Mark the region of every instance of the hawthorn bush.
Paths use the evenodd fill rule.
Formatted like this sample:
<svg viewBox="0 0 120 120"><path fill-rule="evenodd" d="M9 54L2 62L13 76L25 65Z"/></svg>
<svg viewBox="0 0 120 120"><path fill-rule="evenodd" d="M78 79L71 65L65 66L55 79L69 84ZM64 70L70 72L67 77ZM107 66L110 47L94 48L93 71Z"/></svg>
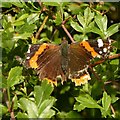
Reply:
<svg viewBox="0 0 120 120"><path fill-rule="evenodd" d="M14 118L18 119L23 118L29 119L30 118L49 118L53 119L62 118L120 118L120 87L119 89L120 83L120 61L119 57L120 49L120 33L119 29L120 25L120 18L119 14L120 10L120 6L118 3L96 2L97 3L89 2L88 3L82 2L41 2L38 0L37 2L31 1L25 2L21 0L18 0L14 2L2 2L1 24L2 26L0 32L2 36L2 41L0 45L1 55L2 56L0 60L1 68L1 89L0 96L1 102L0 107L1 111L0 113L1 119ZM85 84L81 86L76 86L70 81L64 82L63 86L59 81L57 86L53 86L46 81L45 80L39 81L38 77L33 69L27 69L24 64L25 57L25 53L27 52L29 44L40 44L46 42L54 44L60 44L63 38L66 38L70 44L73 40L76 41L80 41L90 39L95 39L100 38L104 39L111 38L115 40L113 44L113 50L111 51L111 55L119 55L113 59L107 59L102 63L94 66L95 73L90 70L91 78L88 84ZM100 59L94 59L92 62L98 61Z"/></svg>

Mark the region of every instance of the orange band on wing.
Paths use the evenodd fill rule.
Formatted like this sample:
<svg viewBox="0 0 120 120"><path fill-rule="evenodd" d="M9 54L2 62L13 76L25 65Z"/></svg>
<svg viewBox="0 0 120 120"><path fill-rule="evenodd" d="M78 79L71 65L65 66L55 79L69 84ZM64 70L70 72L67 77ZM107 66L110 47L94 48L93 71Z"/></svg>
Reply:
<svg viewBox="0 0 120 120"><path fill-rule="evenodd" d="M46 78L43 78L49 82L47 83L50 83L51 85L55 84L53 85L57 86L57 81L54 81L50 79Z"/></svg>
<svg viewBox="0 0 120 120"><path fill-rule="evenodd" d="M31 68L37 68L38 67L37 63L38 57L48 46L49 45L45 43L43 44L39 47L38 51L35 52L34 56L30 59L29 64Z"/></svg>
<svg viewBox="0 0 120 120"><path fill-rule="evenodd" d="M88 42L84 41L80 43L80 45L84 46L86 50L89 50L87 51L91 52L92 56L95 57L99 54L92 48Z"/></svg>
<svg viewBox="0 0 120 120"><path fill-rule="evenodd" d="M70 79L73 81L71 82L75 82L75 86L80 86L81 84L85 84L89 82L87 81L91 79L89 74L85 74L79 78L74 78Z"/></svg>

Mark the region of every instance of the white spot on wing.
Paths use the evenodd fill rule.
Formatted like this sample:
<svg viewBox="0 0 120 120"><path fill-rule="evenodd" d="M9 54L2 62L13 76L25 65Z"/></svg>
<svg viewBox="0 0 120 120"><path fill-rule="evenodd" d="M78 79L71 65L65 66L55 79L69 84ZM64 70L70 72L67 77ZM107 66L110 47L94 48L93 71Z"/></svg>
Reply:
<svg viewBox="0 0 120 120"><path fill-rule="evenodd" d="M99 54L102 54L102 51L99 51Z"/></svg>
<svg viewBox="0 0 120 120"><path fill-rule="evenodd" d="M108 46L108 49L110 49L110 46Z"/></svg>
<svg viewBox="0 0 120 120"><path fill-rule="evenodd" d="M27 52L28 53L30 53L30 50L31 46L30 44Z"/></svg>
<svg viewBox="0 0 120 120"><path fill-rule="evenodd" d="M111 44L111 39L107 40L109 41L109 44Z"/></svg>
<svg viewBox="0 0 120 120"><path fill-rule="evenodd" d="M103 52L106 53L107 52L107 48L103 48Z"/></svg>
<svg viewBox="0 0 120 120"><path fill-rule="evenodd" d="M98 43L98 47L100 47L98 48L103 47L103 43L102 39L98 39L97 41Z"/></svg>
<svg viewBox="0 0 120 120"><path fill-rule="evenodd" d="M26 59L30 59L29 55Z"/></svg>

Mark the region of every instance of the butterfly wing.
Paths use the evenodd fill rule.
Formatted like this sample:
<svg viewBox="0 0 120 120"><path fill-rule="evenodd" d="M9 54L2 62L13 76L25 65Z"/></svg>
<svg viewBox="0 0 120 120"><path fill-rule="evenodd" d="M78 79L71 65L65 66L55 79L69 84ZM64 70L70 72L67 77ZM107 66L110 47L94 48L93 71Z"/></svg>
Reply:
<svg viewBox="0 0 120 120"><path fill-rule="evenodd" d="M79 44L81 43L74 43L70 45L68 53L69 53L69 60L68 65L69 69L68 67L69 77L70 79L75 82L75 85L80 85L85 83L89 80L87 79L90 79L89 73L87 71L90 60L91 58L92 60L92 56L90 52L89 52L84 48Z"/></svg>
<svg viewBox="0 0 120 120"><path fill-rule="evenodd" d="M46 79L50 82L56 84L57 84L57 76L61 76L63 81L64 79L65 81L65 76L62 70L61 65L61 55L60 46L49 44L45 44L47 43L43 44L40 46L39 47L35 54L29 59L29 63L30 67L35 68L37 70L37 74L38 74L40 79L43 80L41 79Z"/></svg>

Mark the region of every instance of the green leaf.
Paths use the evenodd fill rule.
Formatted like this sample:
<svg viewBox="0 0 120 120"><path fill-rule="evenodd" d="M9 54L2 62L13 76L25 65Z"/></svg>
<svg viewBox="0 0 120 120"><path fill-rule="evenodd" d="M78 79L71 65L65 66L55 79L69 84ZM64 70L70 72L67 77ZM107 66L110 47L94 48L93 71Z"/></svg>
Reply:
<svg viewBox="0 0 120 120"><path fill-rule="evenodd" d="M106 15L102 16L103 15L98 15L95 17L95 21L101 31L106 35L107 27L107 16Z"/></svg>
<svg viewBox="0 0 120 120"><path fill-rule="evenodd" d="M15 21L21 21L27 18L28 18L29 14L27 13L22 15Z"/></svg>
<svg viewBox="0 0 120 120"><path fill-rule="evenodd" d="M78 97L76 97L77 102L79 102L84 106L88 108L101 108L101 106L97 104L97 103L90 95L86 94L83 94Z"/></svg>
<svg viewBox="0 0 120 120"><path fill-rule="evenodd" d="M30 118L38 118L38 110L36 104L30 100L25 98L21 98L19 101L20 107L21 108L25 111L27 111L29 119Z"/></svg>
<svg viewBox="0 0 120 120"><path fill-rule="evenodd" d="M34 92L36 103L39 107L43 101L49 98L51 93L52 93L53 89L53 87L49 84L48 83L46 80L44 80L41 85L42 86L35 86L34 88Z"/></svg>
<svg viewBox="0 0 120 120"><path fill-rule="evenodd" d="M101 38L104 38L105 36L103 32L98 28L95 26L91 29L91 32L95 33L101 36Z"/></svg>
<svg viewBox="0 0 120 120"><path fill-rule="evenodd" d="M48 118L52 117L55 113L56 112L50 109L52 107L56 100L54 97L51 97L51 98L44 100L41 104L38 111L39 111L39 118Z"/></svg>
<svg viewBox="0 0 120 120"><path fill-rule="evenodd" d="M75 30L79 32L83 32L83 28L76 22L72 21L71 24L71 25Z"/></svg>
<svg viewBox="0 0 120 120"><path fill-rule="evenodd" d="M32 24L36 22L35 21L39 20L39 14L37 13L33 13L29 15L27 19L28 24Z"/></svg>
<svg viewBox="0 0 120 120"><path fill-rule="evenodd" d="M91 10L88 6L84 11L84 17L86 26L88 26L88 25L94 17L94 13L91 13Z"/></svg>
<svg viewBox="0 0 120 120"><path fill-rule="evenodd" d="M61 2L60 4L59 0L56 2L44 2L45 5L52 6L60 6Z"/></svg>
<svg viewBox="0 0 120 120"><path fill-rule="evenodd" d="M23 6L23 4L18 0L14 1L16 2L12 2L10 3L18 7L22 8Z"/></svg>
<svg viewBox="0 0 120 120"><path fill-rule="evenodd" d="M74 106L74 110L77 110L79 112L85 109L86 108L83 104L79 104L78 101Z"/></svg>
<svg viewBox="0 0 120 120"><path fill-rule="evenodd" d="M92 32L92 31L94 27L95 22L93 21L91 22L90 23L85 29L86 34L87 33Z"/></svg>
<svg viewBox="0 0 120 120"><path fill-rule="evenodd" d="M115 59L109 62L111 63L109 64L114 65L119 65L119 59Z"/></svg>
<svg viewBox="0 0 120 120"><path fill-rule="evenodd" d="M85 25L85 21L83 16L80 12L78 16L77 14L77 18L80 24L84 27Z"/></svg>
<svg viewBox="0 0 120 120"><path fill-rule="evenodd" d="M7 80L2 74L0 70L0 86L3 88L7 88Z"/></svg>
<svg viewBox="0 0 120 120"><path fill-rule="evenodd" d="M115 103L116 101L120 99L118 96L117 98L114 94L112 95L111 96L111 103Z"/></svg>
<svg viewBox="0 0 120 120"><path fill-rule="evenodd" d="M8 112L8 108L5 106L1 104L0 105L0 116L2 116L2 115L7 113Z"/></svg>
<svg viewBox="0 0 120 120"><path fill-rule="evenodd" d="M17 41L20 39L28 39L26 38L31 37L32 33L23 32L25 33L21 34L16 34L18 35L14 36L14 40Z"/></svg>
<svg viewBox="0 0 120 120"><path fill-rule="evenodd" d="M23 118L27 120L26 118L28 118L28 115L25 113L18 112L17 115L18 120L20 118L24 119Z"/></svg>
<svg viewBox="0 0 120 120"><path fill-rule="evenodd" d="M62 18L60 13L59 12L56 14L56 18L55 21L56 25L60 25L62 22Z"/></svg>
<svg viewBox="0 0 120 120"><path fill-rule="evenodd" d="M114 34L118 32L119 30L119 24L114 24L110 26L107 30L107 37L109 37Z"/></svg>
<svg viewBox="0 0 120 120"><path fill-rule="evenodd" d="M16 21L11 25L16 26L20 26L26 23L23 21Z"/></svg>
<svg viewBox="0 0 120 120"><path fill-rule="evenodd" d="M102 116L106 118L108 114L109 115L110 115L110 111L109 110L111 109L109 109L111 102L111 97L108 95L107 94L104 90L102 101L103 110L102 108L101 110Z"/></svg>
<svg viewBox="0 0 120 120"><path fill-rule="evenodd" d="M107 111L110 106L111 102L111 97L108 95L107 94L104 90L102 101L102 105L105 111Z"/></svg>
<svg viewBox="0 0 120 120"><path fill-rule="evenodd" d="M70 112L66 113L66 118L81 118L79 113L78 113L75 111L68 111Z"/></svg>
<svg viewBox="0 0 120 120"><path fill-rule="evenodd" d="M74 36L74 40L77 41L79 41L88 40L88 36L87 35L79 34L81 35L75 34Z"/></svg>
<svg viewBox="0 0 120 120"><path fill-rule="evenodd" d="M27 33L28 33L31 34L29 33L33 34L34 30L35 28L36 30L36 25L34 24L30 24L26 23L21 27L19 29L19 26L16 30L19 34L24 33L22 34Z"/></svg>
<svg viewBox="0 0 120 120"><path fill-rule="evenodd" d="M22 71L23 68L21 67L15 67L11 69L8 76L7 81L8 88L9 87L11 87L15 85L20 83L21 80L23 80Z"/></svg>

